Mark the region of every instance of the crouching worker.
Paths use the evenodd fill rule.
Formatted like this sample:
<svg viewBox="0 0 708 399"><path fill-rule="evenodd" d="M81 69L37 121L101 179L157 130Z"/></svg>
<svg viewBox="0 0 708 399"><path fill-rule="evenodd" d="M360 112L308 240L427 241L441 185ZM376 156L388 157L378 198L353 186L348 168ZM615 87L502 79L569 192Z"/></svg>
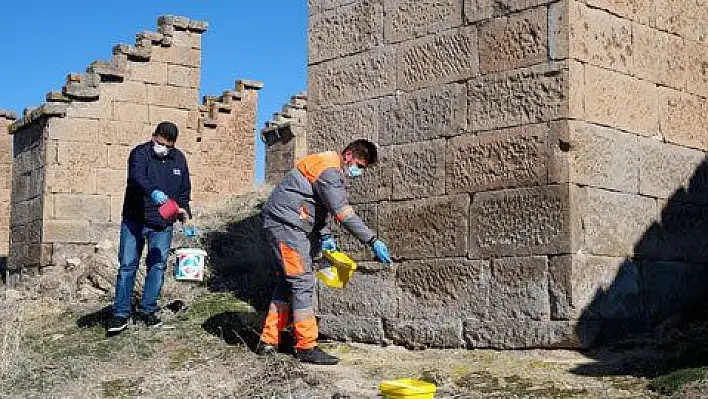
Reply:
<svg viewBox="0 0 708 399"><path fill-rule="evenodd" d="M184 223L183 230L185 236L193 236L195 231L191 222L191 213L189 205L191 188L188 166L184 154L174 147L178 134L178 128L172 122L162 122L156 128L151 141L139 145L131 150L128 161L128 176L123 206L118 257L120 266L117 274L113 316L107 323L107 331L109 335L116 334L126 328L131 314L134 282L144 246L147 240L146 274L141 302L133 319L146 325L156 327L161 325L160 319L156 316L157 302L162 285L173 234L173 224L178 218ZM177 210L177 214L161 214L159 208L172 198L178 204L170 209Z"/></svg>
<svg viewBox="0 0 708 399"><path fill-rule="evenodd" d="M292 315L296 357L299 361L317 364L335 364L340 360L317 347L318 328L313 307L313 298L315 282L311 259L322 249L336 249L336 245L327 227L330 213L350 233L369 246L380 261L389 264L391 260L386 246L360 219L349 204L345 187L346 179L360 176L363 170L377 162L377 148L372 142L361 139L352 142L339 154L332 151L309 155L298 162L273 191L263 208L264 226L268 234L270 245L280 263L276 286L256 352L262 355L276 353L279 342L279 334L288 324Z"/></svg>

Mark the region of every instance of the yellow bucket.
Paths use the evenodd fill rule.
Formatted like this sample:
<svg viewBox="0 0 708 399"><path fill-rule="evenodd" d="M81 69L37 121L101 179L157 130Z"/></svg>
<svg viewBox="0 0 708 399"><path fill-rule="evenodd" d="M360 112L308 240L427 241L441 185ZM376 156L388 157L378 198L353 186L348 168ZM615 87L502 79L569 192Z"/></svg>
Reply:
<svg viewBox="0 0 708 399"><path fill-rule="evenodd" d="M381 382L379 388L383 398L385 398L430 399L434 398L436 390L436 386L434 383L413 379L399 379L395 380L389 380Z"/></svg>
<svg viewBox="0 0 708 399"><path fill-rule="evenodd" d="M356 269L357 265L348 255L340 251L334 251L324 250L323 253L330 266L319 270L314 274L326 285L335 288L344 288Z"/></svg>

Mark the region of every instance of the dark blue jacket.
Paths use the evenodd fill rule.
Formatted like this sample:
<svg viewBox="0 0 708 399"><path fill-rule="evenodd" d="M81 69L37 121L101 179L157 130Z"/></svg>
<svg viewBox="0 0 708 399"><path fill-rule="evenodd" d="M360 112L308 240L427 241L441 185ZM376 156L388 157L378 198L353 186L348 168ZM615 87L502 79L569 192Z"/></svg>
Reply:
<svg viewBox="0 0 708 399"><path fill-rule="evenodd" d="M191 218L191 211L189 207L191 188L188 166L184 154L176 148L171 149L167 157L161 158L154 153L152 140L139 145L131 150L128 161L128 176L122 214L122 218L141 222L152 228L163 229L173 224L175 220L166 220L161 217L158 211L159 206L151 198L152 190L161 190L169 197L175 199L180 207L188 211Z"/></svg>

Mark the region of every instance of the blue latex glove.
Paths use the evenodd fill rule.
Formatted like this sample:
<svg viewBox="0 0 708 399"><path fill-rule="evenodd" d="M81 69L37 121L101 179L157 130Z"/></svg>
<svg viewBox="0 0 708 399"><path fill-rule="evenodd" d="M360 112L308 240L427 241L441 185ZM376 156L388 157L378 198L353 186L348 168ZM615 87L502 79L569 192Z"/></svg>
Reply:
<svg viewBox="0 0 708 399"><path fill-rule="evenodd" d="M324 250L328 250L333 251L337 250L337 245L331 234L326 234L321 237L321 249Z"/></svg>
<svg viewBox="0 0 708 399"><path fill-rule="evenodd" d="M190 238L194 238L196 235L197 231L195 227L193 226L183 226L183 233L185 237Z"/></svg>
<svg viewBox="0 0 708 399"><path fill-rule="evenodd" d="M169 200L169 197L163 192L159 190L153 190L151 194L151 199L156 203L161 205L165 203Z"/></svg>
<svg viewBox="0 0 708 399"><path fill-rule="evenodd" d="M372 245L372 249L378 259L382 262L388 264L392 263L388 249L386 245L381 241L377 239Z"/></svg>

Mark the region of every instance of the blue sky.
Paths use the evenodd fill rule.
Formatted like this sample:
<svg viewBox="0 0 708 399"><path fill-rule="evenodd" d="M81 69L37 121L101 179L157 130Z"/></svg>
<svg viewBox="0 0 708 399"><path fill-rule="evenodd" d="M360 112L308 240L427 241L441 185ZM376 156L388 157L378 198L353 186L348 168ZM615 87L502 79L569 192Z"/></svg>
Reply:
<svg viewBox="0 0 708 399"><path fill-rule="evenodd" d="M306 89L307 35L307 2L303 0L261 0L257 1L201 0L126 0L109 2L77 0L71 2L36 0L5 2L0 8L3 14L0 35L4 40L3 56L0 62L0 108L16 111L19 115L25 107L33 107L42 104L47 92L61 89L68 73L83 73L87 65L94 60L110 60L113 45L120 43L134 44L136 33L146 30L156 31L157 16L166 14L177 15L209 22L210 26L203 38L202 94L220 94L223 90L232 89L236 78L262 80L266 86L260 91L257 132L263 127L265 122L289 100L290 96ZM257 139L257 180L262 180L263 166L263 145Z"/></svg>

